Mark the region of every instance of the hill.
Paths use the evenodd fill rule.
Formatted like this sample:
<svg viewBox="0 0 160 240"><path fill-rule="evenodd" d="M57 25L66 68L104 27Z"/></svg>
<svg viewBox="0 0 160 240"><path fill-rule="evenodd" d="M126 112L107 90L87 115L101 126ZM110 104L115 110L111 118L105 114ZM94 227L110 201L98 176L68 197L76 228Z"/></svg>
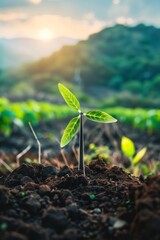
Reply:
<svg viewBox="0 0 160 240"><path fill-rule="evenodd" d="M114 102L112 96L115 96L117 102L121 101L123 106L128 98L132 100L129 104L133 106L146 102L146 106L154 104L153 105L159 106L157 99L159 98L160 78L160 44L160 29L150 26L146 26L142 24L133 27L118 25L108 28L90 36L88 40L80 42L73 46L65 46L59 51L46 58L40 60L27 66L17 74L17 73L12 76L12 82L20 84L27 79L28 86L32 86L32 92L36 93L41 92L49 94L53 94L57 82L61 82L81 87L81 90L86 91L93 95L101 96L101 100L105 101L106 97L109 98L110 102Z"/></svg>
<svg viewBox="0 0 160 240"><path fill-rule="evenodd" d="M0 69L17 67L23 64L28 62L37 60L40 58L47 56L53 52L59 50L62 46L66 44L71 45L77 43L78 40L74 39L61 37L62 38L58 38L46 41L36 39L26 38L18 38L6 39L0 38L0 53L1 51L0 58Z"/></svg>

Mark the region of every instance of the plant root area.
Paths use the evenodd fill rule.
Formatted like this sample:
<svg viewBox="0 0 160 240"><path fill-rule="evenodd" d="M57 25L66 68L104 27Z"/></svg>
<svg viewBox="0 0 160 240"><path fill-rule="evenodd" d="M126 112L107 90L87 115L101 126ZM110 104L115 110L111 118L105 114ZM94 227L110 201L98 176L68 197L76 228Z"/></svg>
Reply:
<svg viewBox="0 0 160 240"><path fill-rule="evenodd" d="M60 169L53 166L45 166L40 164L22 165L6 177L0 179L0 240L86 240L90 239L101 240L160 240L160 175L155 176L151 176L144 180L143 177L136 178L127 173L121 168L114 166L109 168L103 160L93 160L86 168L86 174L85 176L75 168L71 169L65 166Z"/></svg>

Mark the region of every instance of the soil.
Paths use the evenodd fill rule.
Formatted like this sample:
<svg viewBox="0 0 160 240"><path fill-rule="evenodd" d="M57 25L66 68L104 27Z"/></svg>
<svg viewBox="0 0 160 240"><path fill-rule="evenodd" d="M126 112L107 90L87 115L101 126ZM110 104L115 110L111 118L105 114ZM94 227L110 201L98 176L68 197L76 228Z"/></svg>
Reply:
<svg viewBox="0 0 160 240"><path fill-rule="evenodd" d="M88 240L92 239L99 240L159 240L160 236L160 175L155 176L151 176L144 180L143 177L136 178L117 166L108 167L103 160L93 160L86 168L86 177L76 168L71 169L66 166L59 169L54 166L45 166L40 164L22 165L6 177L1 178L0 193L0 239L5 240Z"/></svg>

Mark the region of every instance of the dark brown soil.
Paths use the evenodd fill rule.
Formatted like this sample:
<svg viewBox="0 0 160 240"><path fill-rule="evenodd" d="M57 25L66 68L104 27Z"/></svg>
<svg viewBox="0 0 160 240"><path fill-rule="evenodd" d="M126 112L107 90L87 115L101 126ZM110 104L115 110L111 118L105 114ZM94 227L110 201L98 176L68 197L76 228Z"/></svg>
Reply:
<svg viewBox="0 0 160 240"><path fill-rule="evenodd" d="M89 239L104 240L151 240L160 240L160 176L153 176L144 181L143 176L139 179L132 176L124 172L122 168L116 167L108 168L103 160L94 160L86 169L86 177L76 169L70 169L66 167L59 169L53 166L45 166L37 164L29 165L24 164L5 178L1 178L0 193L0 240L85 240Z"/></svg>

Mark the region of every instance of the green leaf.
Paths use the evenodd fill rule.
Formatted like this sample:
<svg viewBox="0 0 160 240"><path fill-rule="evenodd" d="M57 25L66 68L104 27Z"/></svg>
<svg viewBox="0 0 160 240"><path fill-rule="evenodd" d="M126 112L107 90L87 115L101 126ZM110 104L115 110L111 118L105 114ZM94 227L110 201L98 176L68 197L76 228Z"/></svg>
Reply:
<svg viewBox="0 0 160 240"><path fill-rule="evenodd" d="M80 120L79 116L74 118L73 118L69 123L64 131L63 136L62 135L60 146L63 147L68 144L76 133L80 125Z"/></svg>
<svg viewBox="0 0 160 240"><path fill-rule="evenodd" d="M123 135L121 142L121 149L124 155L126 155L128 157L133 157L133 156L135 153L135 146L132 140L124 136Z"/></svg>
<svg viewBox="0 0 160 240"><path fill-rule="evenodd" d="M97 110L93 110L91 111L90 111L85 114L87 118L93 121L107 123L112 123L118 121L110 115L104 112Z"/></svg>
<svg viewBox="0 0 160 240"><path fill-rule="evenodd" d="M140 168L141 168L142 173L144 176L148 176L151 172L151 171L147 165L145 164L141 164Z"/></svg>
<svg viewBox="0 0 160 240"><path fill-rule="evenodd" d="M64 99L68 105L70 107L75 110L79 111L80 109L80 104L79 102L72 92L62 84L59 83L58 86L60 92Z"/></svg>
<svg viewBox="0 0 160 240"><path fill-rule="evenodd" d="M139 162L143 157L145 154L147 150L147 148L145 147L139 151L135 156L133 159L132 163L134 164L132 165L136 165L138 162L139 164Z"/></svg>

